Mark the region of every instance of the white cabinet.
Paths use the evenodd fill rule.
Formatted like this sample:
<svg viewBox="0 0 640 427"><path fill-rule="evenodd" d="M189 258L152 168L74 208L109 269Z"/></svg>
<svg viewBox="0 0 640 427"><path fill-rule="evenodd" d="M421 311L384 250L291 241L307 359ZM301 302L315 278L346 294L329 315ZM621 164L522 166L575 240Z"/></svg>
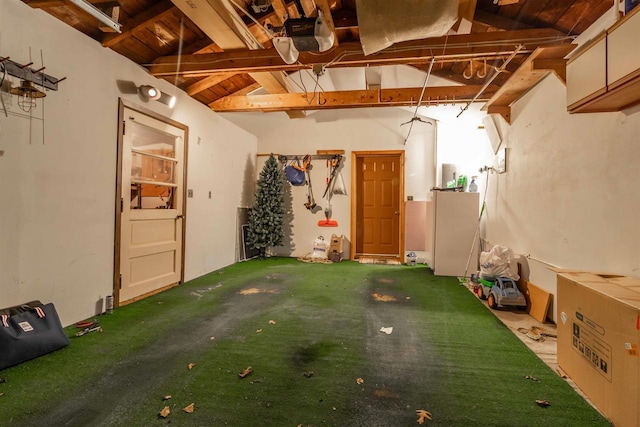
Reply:
<svg viewBox="0 0 640 427"><path fill-rule="evenodd" d="M569 60L567 67L567 110L572 113L579 113L620 111L640 103L640 7L633 10L625 17L608 29L605 33L588 44L579 53Z"/></svg>
<svg viewBox="0 0 640 427"><path fill-rule="evenodd" d="M466 270L468 275L477 271L478 247L476 232L478 223L479 207L479 193L441 191L433 191L431 219L433 227L429 265L433 270L435 275L448 276L463 276ZM469 259L469 267L466 266ZM474 248L471 253L472 244Z"/></svg>
<svg viewBox="0 0 640 427"><path fill-rule="evenodd" d="M604 33L568 62L566 71L567 71L567 87L567 103L569 110L578 102L583 103L587 100L600 95L606 92L607 78L607 72L606 68L607 62L607 42L606 35Z"/></svg>
<svg viewBox="0 0 640 427"><path fill-rule="evenodd" d="M609 30L607 37L607 84L612 88L637 74L640 70L640 13L636 12L628 17L624 23Z"/></svg>

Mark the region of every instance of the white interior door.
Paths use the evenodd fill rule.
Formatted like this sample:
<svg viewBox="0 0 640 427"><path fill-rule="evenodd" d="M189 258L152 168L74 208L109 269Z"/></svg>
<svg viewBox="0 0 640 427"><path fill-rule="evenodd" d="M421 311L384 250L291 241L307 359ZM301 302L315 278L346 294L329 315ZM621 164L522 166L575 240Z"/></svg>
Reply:
<svg viewBox="0 0 640 427"><path fill-rule="evenodd" d="M184 130L136 111L124 108L124 132L122 140L122 173L121 214L119 303L135 300L178 283L181 279L183 206Z"/></svg>

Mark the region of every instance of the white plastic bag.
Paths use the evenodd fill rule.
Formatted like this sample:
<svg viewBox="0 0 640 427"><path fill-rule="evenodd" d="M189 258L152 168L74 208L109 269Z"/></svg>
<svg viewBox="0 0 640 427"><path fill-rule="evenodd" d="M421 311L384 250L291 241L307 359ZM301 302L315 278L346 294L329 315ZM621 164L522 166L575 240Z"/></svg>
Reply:
<svg viewBox="0 0 640 427"><path fill-rule="evenodd" d="M517 263L515 255L511 249L501 245L496 245L488 252L482 252L480 255L480 276L485 279L489 280L493 280L498 277L507 277L515 280L519 279Z"/></svg>
<svg viewBox="0 0 640 427"><path fill-rule="evenodd" d="M312 254L311 255L311 259L328 259L328 253L329 243L325 241L323 236L318 236L314 241Z"/></svg>

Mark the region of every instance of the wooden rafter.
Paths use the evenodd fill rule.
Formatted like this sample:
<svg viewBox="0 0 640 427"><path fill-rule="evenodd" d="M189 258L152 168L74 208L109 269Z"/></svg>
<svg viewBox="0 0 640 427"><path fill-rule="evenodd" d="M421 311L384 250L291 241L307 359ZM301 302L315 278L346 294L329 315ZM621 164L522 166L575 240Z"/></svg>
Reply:
<svg viewBox="0 0 640 427"><path fill-rule="evenodd" d="M235 73L220 73L222 74L217 74L206 77L192 84L185 88L185 92L190 96L192 96L205 90L220 83L225 80L237 74Z"/></svg>
<svg viewBox="0 0 640 427"><path fill-rule="evenodd" d="M102 41L102 45L105 47L111 47L128 37L138 30L143 28L161 19L166 14L172 12L174 5L170 0L163 0L132 18L123 25L122 33L105 35Z"/></svg>
<svg viewBox="0 0 640 427"><path fill-rule="evenodd" d="M37 9L44 9L54 7L66 6L72 4L67 0L32 0L25 3L27 3L31 7Z"/></svg>
<svg viewBox="0 0 640 427"><path fill-rule="evenodd" d="M335 35L335 28L330 7L328 0L315 0L315 4L318 9L321 10L325 20L331 32ZM337 35L334 39L334 46L339 45Z"/></svg>
<svg viewBox="0 0 640 427"><path fill-rule="evenodd" d="M496 113L501 114L506 121L510 123L510 108L511 104L521 97L527 91L534 86L549 72L553 72L561 78L567 75L563 65L565 62L564 58L569 52L575 48L574 44L561 45L538 47L520 66L513 74L509 80L501 86L499 90L493 95L483 108L490 113Z"/></svg>
<svg viewBox="0 0 640 427"><path fill-rule="evenodd" d="M218 100L208 105L215 111L226 112L260 111L267 112L329 109L401 106L416 106L423 88L407 88L372 90L323 92L268 95L238 96L229 96ZM481 85L470 85L468 86L452 86L428 87L425 91L422 99L423 105L445 103L468 103L481 89ZM497 90L497 86L490 85L479 101L485 100Z"/></svg>
<svg viewBox="0 0 640 427"><path fill-rule="evenodd" d="M527 30L509 31L456 35L399 43L373 55L364 56L360 42L344 43L326 52L300 52L298 60L299 64L285 64L274 48L254 51L249 54L245 51L240 51L211 54L160 57L154 61L150 69L151 75L159 76L177 73L177 63L181 61L180 72L193 75L207 75L219 72L287 71L297 71L300 65L326 64L331 63L331 67L355 67L375 65L391 65L429 62L434 55L437 60L457 58L462 59L478 58L482 59L489 55L497 56L510 54L518 43L524 43L527 47L520 52L524 54L531 53L538 45L547 45L556 38L560 44L567 44L571 41L552 29Z"/></svg>
<svg viewBox="0 0 640 427"><path fill-rule="evenodd" d="M255 50L261 47L257 42L228 0L211 0L195 2L191 0L174 0L177 6L216 43L225 50L239 49L246 56L250 57L261 50ZM292 92L283 73L276 71L253 70L247 72L251 77L270 93L278 94ZM213 54L197 54L195 55L186 55L186 57L205 57ZM248 53L247 48L252 49L251 53ZM218 53L213 55L219 55L227 53ZM233 69L229 71L238 73ZM191 6L196 5L196 10Z"/></svg>

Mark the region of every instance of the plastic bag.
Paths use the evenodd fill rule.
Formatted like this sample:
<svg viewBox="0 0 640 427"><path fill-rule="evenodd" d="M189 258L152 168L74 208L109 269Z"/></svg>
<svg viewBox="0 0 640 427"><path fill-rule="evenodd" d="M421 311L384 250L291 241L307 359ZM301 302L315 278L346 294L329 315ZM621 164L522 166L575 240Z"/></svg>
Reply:
<svg viewBox="0 0 640 427"><path fill-rule="evenodd" d="M496 245L488 252L482 252L480 255L480 277L487 280L493 280L498 277L506 277L515 280L519 279L517 263L514 252L510 248L500 245Z"/></svg>
<svg viewBox="0 0 640 427"><path fill-rule="evenodd" d="M311 258L316 259L327 259L328 253L329 243L325 241L323 236L318 236L314 241L312 255L311 253Z"/></svg>

